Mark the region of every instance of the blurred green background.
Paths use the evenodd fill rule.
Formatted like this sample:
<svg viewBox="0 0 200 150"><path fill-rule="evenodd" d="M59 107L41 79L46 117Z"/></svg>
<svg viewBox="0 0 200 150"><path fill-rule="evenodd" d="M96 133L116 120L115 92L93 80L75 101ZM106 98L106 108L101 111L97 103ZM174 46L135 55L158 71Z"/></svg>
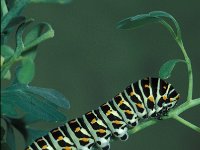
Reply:
<svg viewBox="0 0 200 150"><path fill-rule="evenodd" d="M154 24L146 26L137 30L116 30L116 22L127 17L156 10L162 10L170 13L177 19L180 24L182 31L184 43L193 66L194 76L194 98L200 97L200 73L199 69L200 61L200 52L199 48L200 36L200 2L197 0L164 0L166 1L156 0L147 1L141 0L103 0L99 1L95 0L75 0L66 5L52 4L33 4L26 8L23 12L25 16L34 18L38 21L45 21L50 23L53 27L55 31L55 38L43 43L40 47L36 61L36 75L32 85L42 87L53 88L64 94L71 101L71 108L66 115L71 119L97 107L114 96L132 82L147 76L152 76L157 77L160 66L169 59L178 58L183 58L181 51L167 30L162 26L158 24ZM197 150L200 146L200 135L192 130L173 120L165 120L136 134L131 136L127 142L114 142L110 145L112 150L130 149L141 150L170 150ZM168 81L172 83L181 95L181 101L185 101L187 90L187 85L188 81L186 67L184 64L178 64L175 69L172 76ZM197 107L182 114L185 118L199 126L200 126L200 109Z"/></svg>

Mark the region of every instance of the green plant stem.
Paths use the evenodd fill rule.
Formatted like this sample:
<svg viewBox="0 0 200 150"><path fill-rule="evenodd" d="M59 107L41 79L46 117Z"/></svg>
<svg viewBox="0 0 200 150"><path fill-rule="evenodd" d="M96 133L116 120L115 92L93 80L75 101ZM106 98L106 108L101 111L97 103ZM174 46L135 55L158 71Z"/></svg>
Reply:
<svg viewBox="0 0 200 150"><path fill-rule="evenodd" d="M1 5L2 15L4 16L8 13L8 9L6 5L5 0L1 0Z"/></svg>
<svg viewBox="0 0 200 150"><path fill-rule="evenodd" d="M175 24L177 29L177 33L175 33L173 29L166 21L162 20L160 22L171 34L179 46L182 52L185 59L188 71L188 80L189 78L188 84L188 88L187 101L188 101L192 100L193 90L193 78L192 67L190 58L188 56L182 41L181 35L181 31L179 26L176 20L172 17L173 21Z"/></svg>
<svg viewBox="0 0 200 150"><path fill-rule="evenodd" d="M133 128L128 131L129 135L132 134L133 134L142 130L145 128L146 128L153 125L157 123L157 120L149 120L145 122L143 122L137 126Z"/></svg>
<svg viewBox="0 0 200 150"><path fill-rule="evenodd" d="M186 126L187 126L192 129L199 133L200 133L200 128L193 124L182 118L178 116L177 116L173 117L173 118Z"/></svg>
<svg viewBox="0 0 200 150"><path fill-rule="evenodd" d="M170 111L167 117L165 118L169 117L168 118L172 117L176 115L178 115L189 109L198 105L200 105L200 98L195 99L190 101L187 101L175 109Z"/></svg>
<svg viewBox="0 0 200 150"><path fill-rule="evenodd" d="M199 131L199 127L196 126L191 123L190 123L187 121L178 116L178 115L191 108L196 106L200 105L200 98L195 99L190 101L187 101L175 109L170 111L168 115L168 116L163 117L162 119L164 120L173 118L180 122L185 125L193 129L194 129L200 133ZM155 124L158 122L159 122L159 120L153 119L154 120L149 120L144 122L133 128L129 130L129 134L133 134L139 131L143 130L143 129ZM178 120L177 119L178 117Z"/></svg>
<svg viewBox="0 0 200 150"><path fill-rule="evenodd" d="M188 73L188 77L189 81L188 84L188 92L187 101L188 101L192 100L193 90L193 78L192 67L190 58L188 56L183 44L182 40L178 39L176 39L176 41L181 49L181 50L183 54L187 65Z"/></svg>

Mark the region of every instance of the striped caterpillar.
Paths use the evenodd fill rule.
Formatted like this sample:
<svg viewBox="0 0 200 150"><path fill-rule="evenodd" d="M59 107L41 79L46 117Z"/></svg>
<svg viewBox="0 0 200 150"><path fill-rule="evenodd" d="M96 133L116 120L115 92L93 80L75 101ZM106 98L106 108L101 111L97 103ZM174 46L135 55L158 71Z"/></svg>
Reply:
<svg viewBox="0 0 200 150"><path fill-rule="evenodd" d="M70 120L64 125L59 127L52 130L46 135L35 140L31 145L26 148L26 150L91 150L96 148L104 150L110 150L110 141L113 137L124 141L128 139L128 129L136 126L142 121L146 119L152 118L161 119L162 116L166 115L169 110L175 106L179 98L179 94L175 90L172 85L163 80L159 78L153 78L149 77L130 84L125 90L114 97L114 98L100 106L98 109L90 111L78 118Z"/></svg>

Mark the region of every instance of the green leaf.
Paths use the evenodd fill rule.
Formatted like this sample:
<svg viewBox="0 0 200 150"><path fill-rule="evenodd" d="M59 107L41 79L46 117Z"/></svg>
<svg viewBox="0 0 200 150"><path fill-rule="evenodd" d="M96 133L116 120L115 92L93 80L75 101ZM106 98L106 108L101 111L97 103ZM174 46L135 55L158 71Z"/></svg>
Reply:
<svg viewBox="0 0 200 150"><path fill-rule="evenodd" d="M12 150L16 150L15 141L15 137L13 127L11 124L7 123L7 130L6 141L11 149Z"/></svg>
<svg viewBox="0 0 200 150"><path fill-rule="evenodd" d="M1 68L3 66L5 59L2 55L1 58Z"/></svg>
<svg viewBox="0 0 200 150"><path fill-rule="evenodd" d="M36 46L42 42L50 38L54 37L54 30L52 28L50 24L44 22L42 23L41 23L36 26L26 35L25 40L25 47L24 51L34 50L32 48L36 49L35 48ZM46 30L43 34L43 32L46 28Z"/></svg>
<svg viewBox="0 0 200 150"><path fill-rule="evenodd" d="M17 59L18 55L19 57L21 53L24 49L23 37L22 37L25 27L30 24L30 23L34 21L33 19L28 19L30 20L26 20L26 22L25 22L19 26L17 31L16 34L16 42L17 40L16 46L17 44L16 49L15 54L14 54Z"/></svg>
<svg viewBox="0 0 200 150"><path fill-rule="evenodd" d="M9 30L14 27L22 23L23 22L25 22L25 17L23 16L16 16L18 17L14 17L9 23L5 29L5 30Z"/></svg>
<svg viewBox="0 0 200 150"><path fill-rule="evenodd" d="M56 3L65 4L70 2L73 0L31 0L31 2L36 3Z"/></svg>
<svg viewBox="0 0 200 150"><path fill-rule="evenodd" d="M17 75L16 73L18 81L22 84L27 84L31 82L34 76L35 72L35 65L32 59L28 58L24 58L22 61L22 63L20 67L17 71Z"/></svg>
<svg viewBox="0 0 200 150"><path fill-rule="evenodd" d="M22 53L23 56L27 56L32 58L33 59L35 58L37 46L42 42L48 39L53 37L54 36L54 32L50 25L46 23L40 23L34 27L29 31L25 37L24 43L25 47L24 51Z"/></svg>
<svg viewBox="0 0 200 150"><path fill-rule="evenodd" d="M174 60L170 60L164 63L161 67L159 71L159 74L160 78L165 79L169 78L171 76L171 72L172 72L176 64L176 63L180 62L184 62L185 64L185 61L184 60L176 59L172 59Z"/></svg>
<svg viewBox="0 0 200 150"><path fill-rule="evenodd" d="M132 17L127 18L121 21L117 24L117 28L120 29L134 29L144 26L144 25L157 22L161 20L161 18L157 18L157 17L150 16L150 14L143 14L139 15Z"/></svg>
<svg viewBox="0 0 200 150"><path fill-rule="evenodd" d="M9 11L1 20L1 33L3 33L5 29L8 25L12 19L18 16L19 16L19 15L23 9L29 2L31 0L16 0L14 4L12 4L12 7Z"/></svg>
<svg viewBox="0 0 200 150"><path fill-rule="evenodd" d="M11 78L11 73L9 69L3 78L4 79L10 80Z"/></svg>
<svg viewBox="0 0 200 150"><path fill-rule="evenodd" d="M8 8L6 3L5 0L1 0L1 18L7 14L8 12Z"/></svg>
<svg viewBox="0 0 200 150"><path fill-rule="evenodd" d="M14 55L14 50L10 47L6 45L1 45L1 56L3 56L5 60L5 61Z"/></svg>
<svg viewBox="0 0 200 150"><path fill-rule="evenodd" d="M18 113L22 111L25 115L24 114L23 118L26 124L40 120L47 121L64 121L66 120L66 116L62 113L63 109L68 109L69 107L69 102L63 95L56 91L52 89L41 88L18 84L15 84L1 92L1 98L2 114L9 117L10 118L18 118L22 117L22 113Z"/></svg>
<svg viewBox="0 0 200 150"><path fill-rule="evenodd" d="M181 40L181 31L178 23L173 16L166 12L160 11L153 11L147 14L143 14L127 18L121 21L117 24L117 28L120 29L133 29L144 26L144 25L152 23L160 23L166 27L169 30L173 37L179 39L177 40ZM166 18L171 20L174 24L176 28L176 32L175 33L172 27L171 27L169 23L165 20Z"/></svg>

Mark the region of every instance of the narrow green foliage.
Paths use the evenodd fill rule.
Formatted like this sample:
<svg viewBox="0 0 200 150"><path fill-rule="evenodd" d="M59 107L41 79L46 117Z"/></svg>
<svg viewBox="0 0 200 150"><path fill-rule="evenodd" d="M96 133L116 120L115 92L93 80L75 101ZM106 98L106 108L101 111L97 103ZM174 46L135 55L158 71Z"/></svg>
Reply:
<svg viewBox="0 0 200 150"><path fill-rule="evenodd" d="M48 25L50 24L43 22L45 23L40 23L33 28L28 33L25 38L25 44L24 42L25 47L23 51L23 53L27 53L27 51L35 51L38 45L39 44L44 41L50 38L53 38L54 36L54 31L51 26L52 25Z"/></svg>
<svg viewBox="0 0 200 150"><path fill-rule="evenodd" d="M1 56L3 56L5 60L3 61L6 61L11 57L14 55L14 50L10 47L7 45L1 45Z"/></svg>
<svg viewBox="0 0 200 150"><path fill-rule="evenodd" d="M26 26L28 26L32 21L33 23L33 19L28 19L30 20L26 20L26 22L25 22L19 26L19 27L16 34L16 43L17 41L16 45L15 58L16 58L21 55L21 53L24 49L23 36L22 38L24 30Z"/></svg>
<svg viewBox="0 0 200 150"><path fill-rule="evenodd" d="M147 24L154 23L160 23L169 30L169 31L175 39L181 40L181 31L178 23L173 16L172 16L168 13L161 11L153 11L147 14L144 14L138 15L131 17L125 19L121 21L117 24L117 28L120 29L135 29L139 27L141 27ZM175 32L173 28L168 22L167 23L165 19L170 19L174 24L176 28L176 30Z"/></svg>
<svg viewBox="0 0 200 150"><path fill-rule="evenodd" d="M184 62L185 64L185 61L180 59L172 59L174 60L169 60L162 65L159 71L159 74L160 78L165 79L169 78L170 77L173 70L176 64L180 62Z"/></svg>
<svg viewBox="0 0 200 150"><path fill-rule="evenodd" d="M144 25L158 22L162 19L160 18L154 17L149 14L143 14L139 15L132 17L127 18L121 21L117 24L117 28L120 29L134 29L144 26Z"/></svg>
<svg viewBox="0 0 200 150"><path fill-rule="evenodd" d="M4 30L8 25L11 21L12 19L18 16L19 16L19 15L24 7L28 4L30 0L16 0L14 5L9 11L1 20L1 33L5 31Z"/></svg>
<svg viewBox="0 0 200 150"><path fill-rule="evenodd" d="M35 72L35 65L32 59L28 58L23 58L25 59L22 59L20 68L18 69L16 74L17 76L18 81L22 84L29 84L32 80L34 76Z"/></svg>
<svg viewBox="0 0 200 150"><path fill-rule="evenodd" d="M22 10L26 7L29 2L33 2L37 3L41 2L56 3L66 3L71 0L53 0L55 1L43 0L1 0L1 79L11 80L11 70L13 66L18 66L14 73L14 79L11 85L6 88L5 90L1 90L1 119L6 123L6 128L3 130L5 134L1 134L1 147L5 150L16 150L15 134L14 130L18 130L18 132L24 137L27 146L30 142L38 137L43 135L47 132L48 128L45 130L41 130L34 127L34 124L40 123L47 124L52 123L56 123L60 124L67 120L64 111L70 108L69 101L61 94L55 90L37 87L29 86L34 77L35 73L35 65L34 60L36 56L36 51L40 43L54 37L54 31L50 24L43 22L36 25L29 30L25 36L24 33L26 29L27 31L27 26L35 20L31 19L27 19L21 15ZM10 37L11 33L16 31L16 47L11 48L8 40L11 36Z"/></svg>

